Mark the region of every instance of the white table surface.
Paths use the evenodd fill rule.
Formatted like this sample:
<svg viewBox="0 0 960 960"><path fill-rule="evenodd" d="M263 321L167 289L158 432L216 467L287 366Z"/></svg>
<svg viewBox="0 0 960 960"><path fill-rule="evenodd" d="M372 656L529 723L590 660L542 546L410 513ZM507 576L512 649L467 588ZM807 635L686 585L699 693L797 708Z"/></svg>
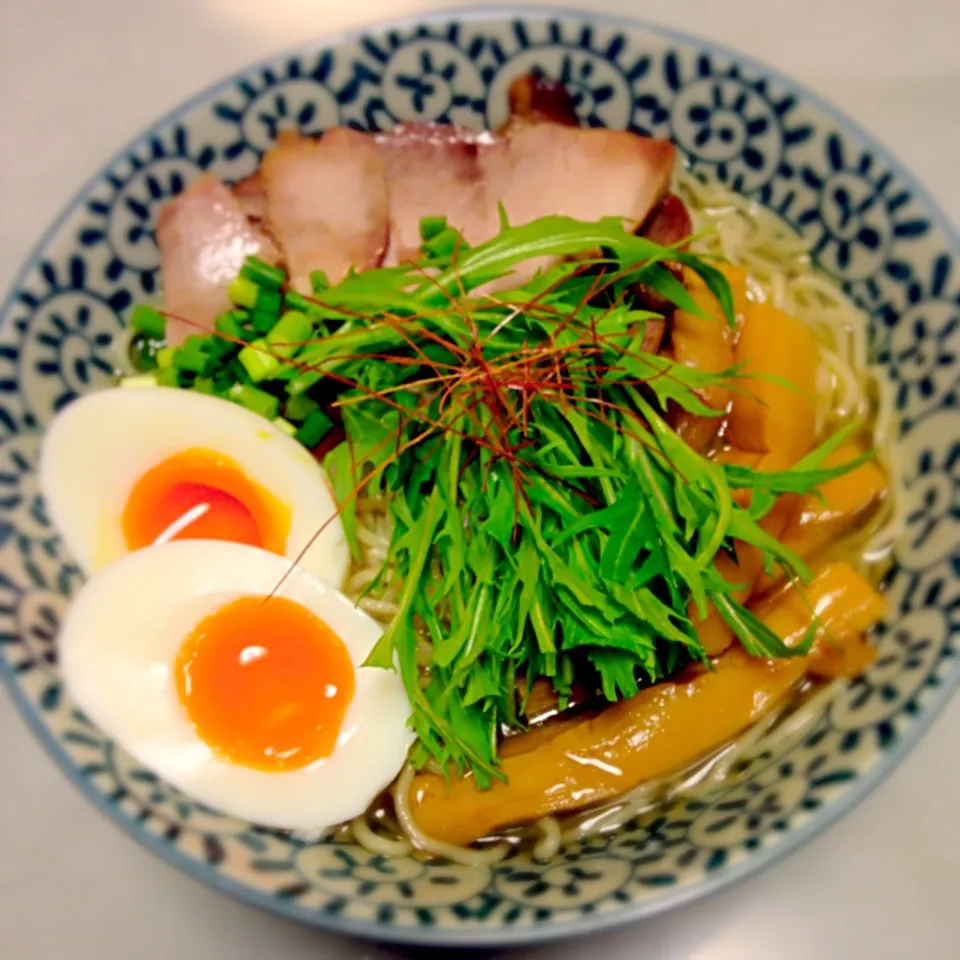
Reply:
<svg viewBox="0 0 960 960"><path fill-rule="evenodd" d="M327 32L451 5L422 0L0 0L0 288L6 288L40 232L102 161L163 112L207 84L267 54ZM960 817L960 697L941 716L918 748L856 811L789 859L713 898L621 931L509 955L564 960L582 956L663 960L856 960L860 958L950 960L960 957ZM209 958L383 958L425 955L336 938L256 911L200 886L144 850L85 803L34 742L4 693L0 693L0 956L1 960ZM943 0L579 0L582 7L642 17L718 40L773 64L830 98L887 143L925 182L955 224L960 222L960 1Z"/></svg>

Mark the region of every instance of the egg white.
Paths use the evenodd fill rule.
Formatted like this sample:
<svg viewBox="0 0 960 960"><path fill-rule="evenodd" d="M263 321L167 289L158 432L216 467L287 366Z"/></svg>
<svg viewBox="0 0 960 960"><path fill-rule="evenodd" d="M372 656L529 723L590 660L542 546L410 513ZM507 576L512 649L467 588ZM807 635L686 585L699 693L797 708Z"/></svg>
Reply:
<svg viewBox="0 0 960 960"><path fill-rule="evenodd" d="M411 708L398 672L361 666L383 631L342 594L284 558L246 545L198 540L166 543L128 554L88 581L75 597L60 628L59 657L66 687L80 709L139 762L201 803L242 819L274 828L319 832L361 814L400 771L414 738L408 724ZM173 666L182 642L202 618L241 596L268 595L287 574L278 594L301 604L329 625L343 641L355 669L355 690L332 755L293 771L269 772L239 766L219 756L198 736L178 696Z"/></svg>
<svg viewBox="0 0 960 960"><path fill-rule="evenodd" d="M73 402L56 416L46 431L41 448L39 479L46 506L68 549L83 571L91 574L128 552L121 525L124 508L135 483L154 466L180 452L198 447L222 454L234 460L247 479L260 485L290 510L290 528L284 555L296 558L319 530L327 526L301 559L302 566L338 588L343 582L350 556L326 474L311 454L296 441L265 419L229 401L193 392L158 387L133 389L117 388L92 393Z"/></svg>

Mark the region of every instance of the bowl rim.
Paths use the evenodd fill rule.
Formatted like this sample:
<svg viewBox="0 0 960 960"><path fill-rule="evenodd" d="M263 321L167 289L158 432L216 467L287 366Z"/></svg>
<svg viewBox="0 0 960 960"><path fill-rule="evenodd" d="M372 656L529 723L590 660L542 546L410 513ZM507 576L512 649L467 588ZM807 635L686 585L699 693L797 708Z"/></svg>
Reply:
<svg viewBox="0 0 960 960"><path fill-rule="evenodd" d="M121 828L123 832L193 880L267 912L336 934L398 944L471 947L515 946L581 936L619 928L701 899L765 870L823 832L867 797L903 760L946 707L960 683L960 660L955 660L936 693L889 750L839 798L823 808L777 842L754 851L735 865L721 868L695 883L663 892L653 898L592 915L538 925L456 928L400 926L327 914L271 895L231 878L216 867L191 858L163 838L131 824L78 769L25 694L8 662L0 657L0 675L26 725L66 777L95 808ZM42 253L105 175L157 132L227 88L248 73L281 60L324 49L334 49L386 31L453 22L575 21L646 33L732 59L783 85L836 124L839 130L868 146L921 202L927 214L944 236L946 248L960 259L960 233L919 179L878 139L845 112L805 85L761 60L700 35L633 17L551 5L500 4L488 7L448 8L396 18L380 19L350 29L327 34L275 51L223 76L164 113L129 140L80 186L31 248L0 304L0 327L6 321L21 286L40 260Z"/></svg>

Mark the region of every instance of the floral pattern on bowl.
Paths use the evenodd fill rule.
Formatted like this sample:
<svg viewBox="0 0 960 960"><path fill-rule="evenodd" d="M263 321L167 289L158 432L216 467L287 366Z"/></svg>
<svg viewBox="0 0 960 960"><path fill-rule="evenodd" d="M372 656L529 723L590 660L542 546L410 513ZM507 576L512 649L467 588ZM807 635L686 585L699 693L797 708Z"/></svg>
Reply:
<svg viewBox="0 0 960 960"><path fill-rule="evenodd" d="M812 95L760 65L700 41L625 22L530 13L513 19L489 15L400 24L326 43L253 67L174 111L126 149L81 192L34 252L2 309L0 332L0 670L22 713L57 761L93 801L134 836L193 876L265 908L317 925L381 939L477 945L549 938L635 919L727 884L794 848L858 801L915 742L960 679L955 653L960 617L960 438L957 361L960 350L960 240L908 173L862 131ZM880 636L878 663L839 697L821 723L783 756L754 763L743 779L706 799L679 801L610 836L590 839L543 865L520 853L493 867L468 868L409 859L389 860L332 840L310 844L220 815L190 800L133 762L74 709L59 680L55 642L59 619L80 577L49 524L35 484L38 432L69 399L108 381L110 340L133 302L156 293L158 255L152 232L159 206L205 169L229 180L247 175L282 124L314 134L336 123L378 129L406 120L445 120L481 127L502 121L511 79L534 69L566 81L585 124L627 127L675 139L692 164L773 208L800 229L823 266L871 313L874 356L889 369L902 426L909 516L889 588L893 614Z"/></svg>

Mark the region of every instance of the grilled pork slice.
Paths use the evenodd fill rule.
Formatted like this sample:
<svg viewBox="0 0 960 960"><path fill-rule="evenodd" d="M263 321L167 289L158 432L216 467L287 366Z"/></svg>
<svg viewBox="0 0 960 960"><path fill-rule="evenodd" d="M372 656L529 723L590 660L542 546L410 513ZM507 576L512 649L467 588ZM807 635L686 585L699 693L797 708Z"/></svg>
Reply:
<svg viewBox="0 0 960 960"><path fill-rule="evenodd" d="M572 104L560 86L524 77L510 90L514 119L501 134L475 133L447 125L408 124L385 134L371 135L336 127L315 140L283 132L258 171L230 190L205 177L163 211L159 231L168 310L208 327L218 312L227 307L226 286L249 253L286 266L294 290L311 293L310 273L320 269L335 283L350 270L412 261L419 253L421 218L442 215L473 245L488 240L499 232L501 204L511 224L521 225L546 215L563 214L586 222L617 215L636 228L649 219L675 231L684 211L656 205L666 193L676 154L671 144L626 132L576 127ZM523 283L550 261L529 262L487 290Z"/></svg>
<svg viewBox="0 0 960 960"><path fill-rule="evenodd" d="M373 137L345 128L333 128L317 140L286 134L278 139L278 145L264 156L261 172L266 200L265 225L280 244L292 287L303 294L311 293L310 272L321 269L333 283L343 278L351 267L361 271L380 264L387 244L388 220L387 184L383 160Z"/></svg>
<svg viewBox="0 0 960 960"><path fill-rule="evenodd" d="M504 135L475 134L448 126L411 125L377 137L387 174L391 235L386 264L414 260L420 247L420 220L426 216L445 215L472 245L492 238L499 230L498 206L502 203L511 224L521 225L552 213L592 222L606 216L619 216L638 227L667 190L676 154L672 144L619 131L587 129L552 123L523 123L510 126ZM520 284L546 263L530 262L518 273L501 281L497 286Z"/></svg>
<svg viewBox="0 0 960 960"><path fill-rule="evenodd" d="M534 74L528 74L516 78L511 84L508 91L508 99L510 115L509 124L528 123L552 123L577 127L579 122L573 98L567 88L562 82L553 80Z"/></svg>
<svg viewBox="0 0 960 960"><path fill-rule="evenodd" d="M450 224L461 230L469 243L476 244L498 233L497 207L489 201L479 155L497 141L489 132L478 134L449 125L427 124L400 125L391 132L375 136L384 163L388 187L390 240L384 263L389 265L416 260L421 245L420 222L423 217L445 215Z"/></svg>
<svg viewBox="0 0 960 960"><path fill-rule="evenodd" d="M167 339L170 344L180 343L191 333L212 329L215 317L230 306L226 290L249 254L271 262L278 260L276 248L267 236L250 222L237 199L230 190L211 176L205 175L196 181L182 194L166 205L159 213L156 234L161 256L165 308L168 313Z"/></svg>
<svg viewBox="0 0 960 960"><path fill-rule="evenodd" d="M497 146L482 155L488 196L492 204L502 203L512 224L521 225L547 215L560 214L588 222L616 215L638 228L668 187L676 151L670 143L619 131L577 128L549 123L518 126ZM524 277L516 273L509 281L511 285L527 280L539 265L531 261L523 266Z"/></svg>
<svg viewBox="0 0 960 960"><path fill-rule="evenodd" d="M682 201L677 195L670 193L656 204L638 232L650 240L662 246L673 246L690 237L692 230L692 221ZM674 309L671 301L655 290L639 283L633 288L637 306L671 317ZM672 271L678 280L683 280L683 274L679 265L668 263L664 265Z"/></svg>
<svg viewBox="0 0 960 960"><path fill-rule="evenodd" d="M259 225L264 219L266 215L266 196L262 176L259 169L250 176L234 184L231 191L238 201L243 212L253 223Z"/></svg>
<svg viewBox="0 0 960 960"><path fill-rule="evenodd" d="M549 214L562 214L590 222L608 216L619 216L639 226L668 188L676 151L670 142L641 137L628 132L599 129L585 129L549 123L520 126L481 155L487 187L488 200L493 203L503 202L512 223L521 224Z"/></svg>
<svg viewBox="0 0 960 960"><path fill-rule="evenodd" d="M639 232L653 242L665 246L672 246L690 237L692 232L692 220L681 199L675 194L669 193L655 205L643 224Z"/></svg>

